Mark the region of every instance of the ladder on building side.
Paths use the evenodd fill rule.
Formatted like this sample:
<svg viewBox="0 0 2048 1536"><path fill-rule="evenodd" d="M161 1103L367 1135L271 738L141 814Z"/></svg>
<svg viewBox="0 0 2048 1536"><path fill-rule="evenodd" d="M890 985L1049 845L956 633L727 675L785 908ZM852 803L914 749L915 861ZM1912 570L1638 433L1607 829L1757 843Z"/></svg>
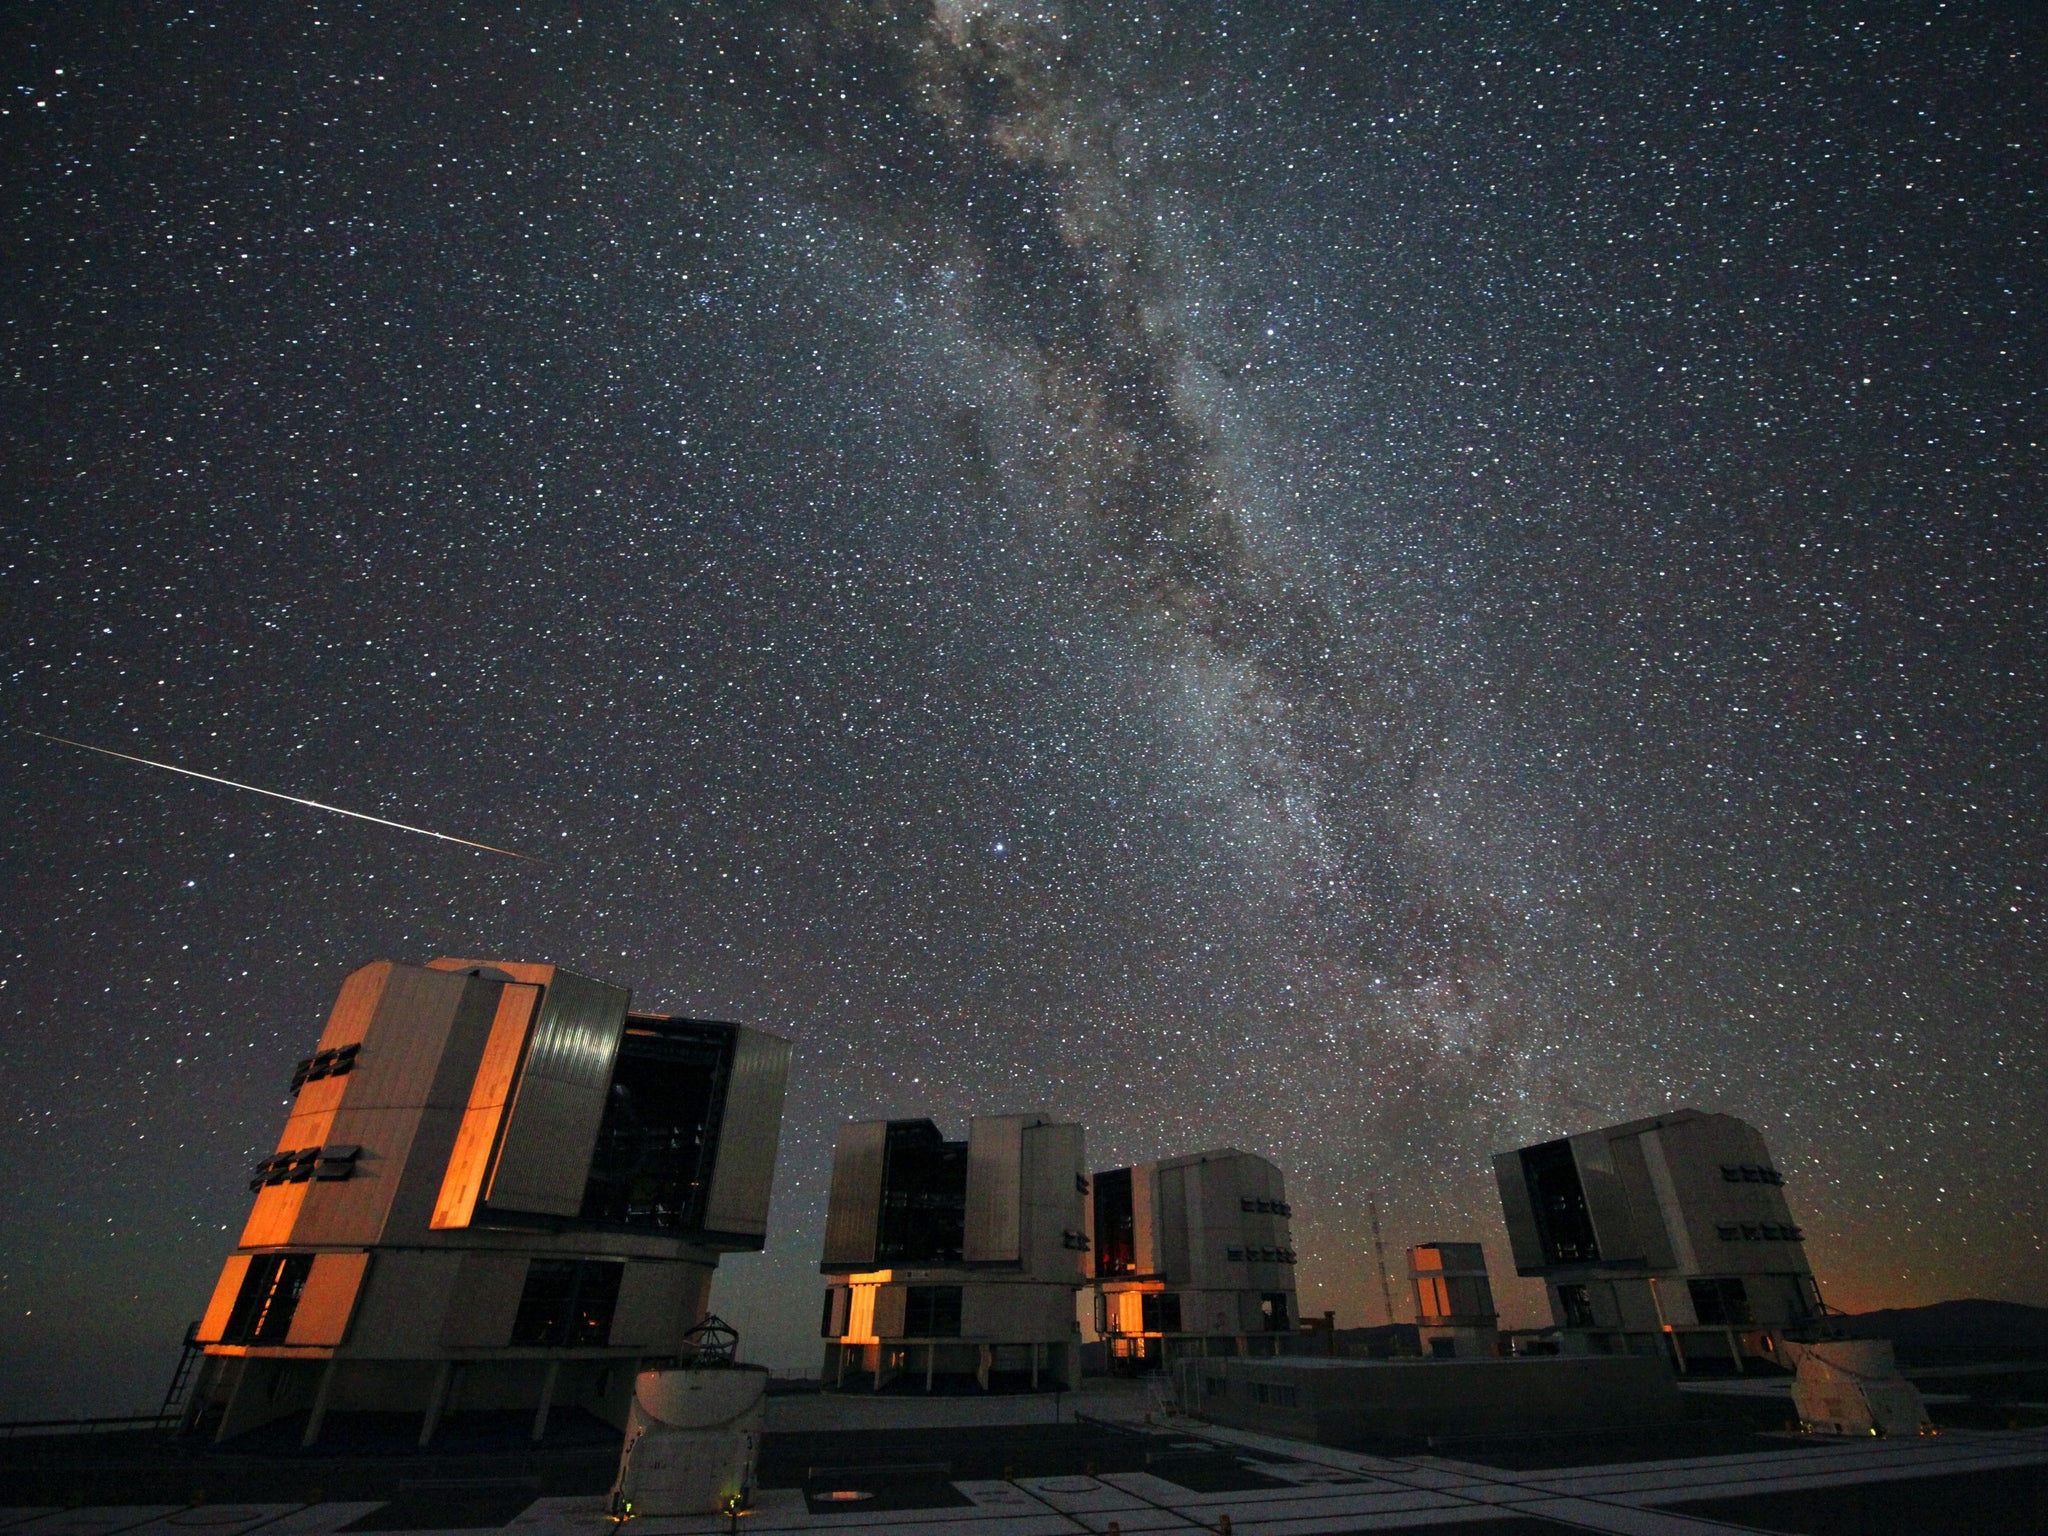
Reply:
<svg viewBox="0 0 2048 1536"><path fill-rule="evenodd" d="M195 1320L188 1325L183 1342L182 1351L163 1400L160 1416L167 1417L179 1411L183 1406L195 1367L204 1354L196 1338L199 1322Z"/></svg>
<svg viewBox="0 0 2048 1536"><path fill-rule="evenodd" d="M1393 1325L1398 1321L1395 1315L1389 1274L1387 1269L1376 1198L1368 1198L1368 1211L1379 1282L1388 1325Z"/></svg>

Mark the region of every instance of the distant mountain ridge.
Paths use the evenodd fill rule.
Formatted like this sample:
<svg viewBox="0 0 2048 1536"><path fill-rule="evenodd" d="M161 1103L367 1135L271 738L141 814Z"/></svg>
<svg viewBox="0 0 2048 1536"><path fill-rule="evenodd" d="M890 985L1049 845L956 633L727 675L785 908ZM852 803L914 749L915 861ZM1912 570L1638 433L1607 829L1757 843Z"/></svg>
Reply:
<svg viewBox="0 0 2048 1536"><path fill-rule="evenodd" d="M1983 1360L2048 1356L2048 1307L1983 1299L1957 1299L1915 1308L1887 1309L1837 1318L1852 1337L1891 1339L1902 1362Z"/></svg>

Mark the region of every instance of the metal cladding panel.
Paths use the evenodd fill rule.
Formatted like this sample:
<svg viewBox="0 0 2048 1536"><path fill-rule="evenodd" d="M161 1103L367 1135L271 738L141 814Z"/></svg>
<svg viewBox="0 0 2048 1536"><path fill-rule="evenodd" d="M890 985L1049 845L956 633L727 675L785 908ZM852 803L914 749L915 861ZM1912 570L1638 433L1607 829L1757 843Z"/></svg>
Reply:
<svg viewBox="0 0 2048 1536"><path fill-rule="evenodd" d="M969 1283L963 1287L961 1338L1002 1343L1060 1343L1072 1339L1075 1322L1074 1291L1061 1284Z"/></svg>
<svg viewBox="0 0 2048 1536"><path fill-rule="evenodd" d="M381 1005L391 976L399 967L388 961L377 961L359 968L345 977L315 1049L326 1050L362 1044ZM274 1148L279 1153L327 1144L336 1112L356 1077L354 1073L305 1082L298 1090ZM256 1193L238 1245L245 1247L273 1246L293 1241L309 1188L304 1184L263 1185Z"/></svg>
<svg viewBox="0 0 2048 1536"><path fill-rule="evenodd" d="M238 1240L238 1246L247 1248L276 1246L290 1242L309 1187L305 1184L284 1183L276 1185L266 1185L258 1189L248 1218Z"/></svg>
<svg viewBox="0 0 2048 1536"><path fill-rule="evenodd" d="M1723 1166L1767 1166L1772 1161L1766 1144L1756 1129L1734 1117L1716 1114L1695 1116L1662 1125L1657 1132L1672 1192L1675 1220L1683 1225L1698 1273L1754 1276L1773 1273L1810 1274L1810 1264L1800 1243L1784 1240L1722 1239L1719 1229L1726 1224L1759 1232L1765 1223L1782 1228L1793 1225L1791 1208L1782 1185L1724 1178Z"/></svg>
<svg viewBox="0 0 2048 1536"><path fill-rule="evenodd" d="M872 1331L878 1338L903 1337L907 1306L907 1285L885 1284L875 1287Z"/></svg>
<svg viewBox="0 0 2048 1536"><path fill-rule="evenodd" d="M1672 1267L1676 1261L1673 1245L1663 1217L1640 1135L1632 1134L1610 1138L1609 1145L1613 1165L1627 1203L1644 1260L1652 1268L1663 1269Z"/></svg>
<svg viewBox="0 0 2048 1536"><path fill-rule="evenodd" d="M528 1036L542 993L538 986L518 982L502 985L488 1036L429 1223L435 1229L468 1227L490 1171Z"/></svg>
<svg viewBox="0 0 2048 1536"><path fill-rule="evenodd" d="M253 1256L238 1253L228 1256L195 1336L196 1341L204 1343L218 1342L222 1337Z"/></svg>
<svg viewBox="0 0 2048 1536"><path fill-rule="evenodd" d="M335 1049L364 1041L381 998L389 973L397 968L393 961L376 961L359 968L344 979L317 1046L319 1050Z"/></svg>
<svg viewBox="0 0 2048 1536"><path fill-rule="evenodd" d="M685 1315L691 1275L683 1263L630 1262L625 1266L608 1343L614 1346L639 1347L658 1354L675 1354L679 1349L682 1335L697 1319Z"/></svg>
<svg viewBox="0 0 2048 1536"><path fill-rule="evenodd" d="M1022 1259L1022 1221L1023 1137L1026 1126L1040 1123L1042 1117L1015 1115L994 1117L976 1117L970 1120L965 1222L962 1257L965 1263L1016 1263Z"/></svg>
<svg viewBox="0 0 2048 1536"><path fill-rule="evenodd" d="M316 1255L291 1321L286 1343L295 1346L337 1346L345 1342L370 1260L369 1253L324 1253Z"/></svg>
<svg viewBox="0 0 2048 1536"><path fill-rule="evenodd" d="M1546 1265L1533 1205L1519 1150L1495 1154L1492 1160L1506 1228L1517 1273L1525 1277L1545 1272Z"/></svg>
<svg viewBox="0 0 2048 1536"><path fill-rule="evenodd" d="M826 1270L865 1270L873 1268L876 1254L888 1121L850 1122L841 1128L834 1149L825 1238L821 1267Z"/></svg>
<svg viewBox="0 0 2048 1536"><path fill-rule="evenodd" d="M446 1298L440 1333L440 1344L453 1348L503 1348L509 1344L527 1273L528 1256L515 1253L473 1252L463 1255L453 1273L453 1290ZM446 1270L434 1271L431 1282L446 1285Z"/></svg>
<svg viewBox="0 0 2048 1536"><path fill-rule="evenodd" d="M422 1358L437 1353L440 1322L450 1303L459 1254L406 1249L385 1249L377 1251L358 1291L346 1339L349 1357Z"/></svg>
<svg viewBox="0 0 2048 1536"><path fill-rule="evenodd" d="M790 1054L789 1042L743 1026L738 1031L703 1221L708 1236L753 1238L755 1248L766 1235Z"/></svg>
<svg viewBox="0 0 2048 1536"><path fill-rule="evenodd" d="M1085 1234L1089 1200L1080 1188L1085 1166L1083 1127L1073 1124L1044 1124L1026 1129L1021 1137L1024 1202L1021 1249L1027 1271L1035 1277L1079 1281L1092 1272L1091 1255L1067 1234Z"/></svg>
<svg viewBox="0 0 2048 1536"><path fill-rule="evenodd" d="M459 1119L462 1100L487 1036L501 984L421 967L392 967L353 1071L341 1080L346 1086L325 1141L361 1147L351 1178L302 1186L308 1192L290 1241L326 1245L367 1245L422 1236Z"/></svg>
<svg viewBox="0 0 2048 1536"><path fill-rule="evenodd" d="M1171 1283L1185 1283L1189 1277L1189 1247L1187 1169L1183 1167L1169 1167L1160 1169L1157 1182L1156 1224L1158 1236L1156 1271Z"/></svg>
<svg viewBox="0 0 2048 1536"><path fill-rule="evenodd" d="M1154 1162L1136 1165L1132 1170L1134 1249L1133 1260L1136 1274L1147 1275L1159 1273L1160 1247L1158 1224L1158 1187L1159 1165Z"/></svg>
<svg viewBox="0 0 2048 1536"><path fill-rule="evenodd" d="M501 1211L570 1217L579 1214L630 998L628 991L556 968L533 1029L484 1203Z"/></svg>
<svg viewBox="0 0 2048 1536"><path fill-rule="evenodd" d="M1644 1248L1631 1217L1627 1194L1616 1168L1606 1131L1571 1136L1569 1141L1603 1263L1641 1262L1644 1258Z"/></svg>

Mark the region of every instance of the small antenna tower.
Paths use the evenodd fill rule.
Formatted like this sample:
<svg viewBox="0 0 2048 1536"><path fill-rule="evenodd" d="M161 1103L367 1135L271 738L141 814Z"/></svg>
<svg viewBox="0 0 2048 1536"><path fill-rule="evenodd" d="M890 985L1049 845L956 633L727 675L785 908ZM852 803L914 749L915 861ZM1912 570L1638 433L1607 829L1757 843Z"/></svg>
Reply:
<svg viewBox="0 0 2048 1536"><path fill-rule="evenodd" d="M1368 1211L1379 1280L1388 1324L1396 1323L1392 1299L1391 1286L1386 1263L1376 1198L1368 1198Z"/></svg>

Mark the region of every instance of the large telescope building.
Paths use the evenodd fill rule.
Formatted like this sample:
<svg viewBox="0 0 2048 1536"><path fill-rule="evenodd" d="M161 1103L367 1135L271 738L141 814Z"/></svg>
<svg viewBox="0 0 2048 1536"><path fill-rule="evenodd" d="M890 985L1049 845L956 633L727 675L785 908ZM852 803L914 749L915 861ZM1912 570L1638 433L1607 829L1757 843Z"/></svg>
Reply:
<svg viewBox="0 0 2048 1536"><path fill-rule="evenodd" d="M929 1390L941 1381L1023 1386L1074 1385L1078 1375L1075 1298L1088 1273L1082 1127L1035 1114L973 1117L965 1141L947 1140L930 1119L879 1120L847 1124L835 1144L821 1272L827 1277L821 1321L826 1386L882 1390L894 1384Z"/></svg>
<svg viewBox="0 0 2048 1536"><path fill-rule="evenodd" d="M1804 1233L1791 1214L1780 1175L1759 1132L1734 1116L1681 1110L1495 1155L1494 1167L1518 1274L1543 1278L1556 1323L1569 1347L1591 1353L1668 1353L1679 1371L1741 1370L1746 1358L1776 1361L1783 1330L1815 1320L1821 1312L1821 1297L1803 1249Z"/></svg>
<svg viewBox="0 0 2048 1536"><path fill-rule="evenodd" d="M1278 1354L1288 1351L1298 1319L1290 1215L1281 1169L1262 1157L1222 1148L1094 1173L1091 1201L1095 1318L1109 1369L1120 1372L1161 1368L1186 1355Z"/></svg>
<svg viewBox="0 0 2048 1536"><path fill-rule="evenodd" d="M278 1149L252 1169L253 1208L197 1331L205 1354L188 1421L222 1438L303 1411L310 1445L330 1410L417 1411L424 1445L445 1414L469 1409L531 1410L537 1438L553 1405L580 1406L623 1425L636 1370L686 1352L685 1334L703 1318L718 1256L763 1247L789 1054L787 1042L743 1026L633 1012L627 990L550 965L443 959L420 965L375 961L347 977L314 1054L299 1064Z"/></svg>

